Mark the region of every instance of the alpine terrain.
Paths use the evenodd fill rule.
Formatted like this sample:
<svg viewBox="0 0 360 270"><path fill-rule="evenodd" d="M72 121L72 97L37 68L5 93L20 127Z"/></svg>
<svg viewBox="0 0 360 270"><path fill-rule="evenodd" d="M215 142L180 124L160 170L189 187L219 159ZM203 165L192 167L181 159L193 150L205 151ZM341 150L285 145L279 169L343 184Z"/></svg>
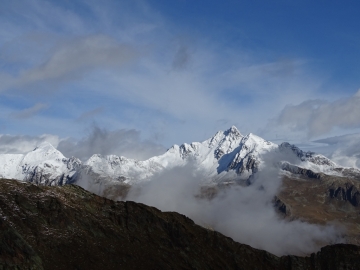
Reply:
<svg viewBox="0 0 360 270"><path fill-rule="evenodd" d="M273 199L274 206L282 217L289 220L298 219L317 224L339 223L346 228L345 238L348 243L360 244L359 212L360 208L360 170L342 167L322 155L311 152L305 152L293 145L286 143L278 145L263 139L251 133L245 136L241 134L237 128L232 126L229 130L218 132L211 138L202 142L185 143L179 146L175 144L162 155L153 157L147 160L141 161L114 155L103 156L96 154L83 163L75 157L66 157L48 143L41 144L32 151L26 154L0 154L0 178L15 179L46 186L60 186L68 184L76 184L98 195L117 200L126 198L128 192L132 186L151 181L164 171L179 167L191 165L201 178L204 194L210 200L216 195L218 188L237 185L247 186L252 184L252 180L257 173L267 167L277 168L282 179L282 188Z"/></svg>

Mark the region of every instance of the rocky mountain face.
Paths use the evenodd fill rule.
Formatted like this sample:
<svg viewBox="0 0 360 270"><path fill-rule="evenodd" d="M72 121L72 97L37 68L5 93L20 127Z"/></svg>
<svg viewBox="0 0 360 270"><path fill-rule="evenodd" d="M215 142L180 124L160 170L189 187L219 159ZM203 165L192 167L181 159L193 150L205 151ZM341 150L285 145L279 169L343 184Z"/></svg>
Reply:
<svg viewBox="0 0 360 270"><path fill-rule="evenodd" d="M0 269L146 269L284 269L357 269L360 262L360 246L340 244L326 247L308 257L288 256L278 257L267 252L238 243L220 233L200 227L187 217L173 212L162 212L152 207L132 202L115 202L88 192L76 185L67 185L60 187L37 186L31 183L1 179L0 184L0 232L2 241L0 243Z"/></svg>
<svg viewBox="0 0 360 270"><path fill-rule="evenodd" d="M306 152L303 151L294 145L285 142L279 145L280 152L291 152L298 157L300 162L295 162L296 164L292 164L286 160L282 161L280 166L283 170L288 171L295 174L299 174L305 170L307 170L309 174L313 173L313 176L320 173L337 176L355 178L360 178L360 171L354 168L350 168L342 167L338 165L334 162L324 156L310 151Z"/></svg>
<svg viewBox="0 0 360 270"><path fill-rule="evenodd" d="M324 174L308 175L306 170L301 174L296 175L292 174L284 175L282 183L282 187L279 193L274 200L274 205L278 210L281 215L290 220L299 219L314 224L335 224L343 228L343 235L347 243L352 243L360 246L360 229L358 225L360 222L359 210L360 212L360 182L358 178L350 178Z"/></svg>

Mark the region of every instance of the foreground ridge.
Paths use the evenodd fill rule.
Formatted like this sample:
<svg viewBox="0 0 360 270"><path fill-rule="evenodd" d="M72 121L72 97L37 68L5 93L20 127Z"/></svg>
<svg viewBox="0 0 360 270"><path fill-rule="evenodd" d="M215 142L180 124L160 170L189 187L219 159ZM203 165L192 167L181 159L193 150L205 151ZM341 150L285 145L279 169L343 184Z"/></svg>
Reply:
<svg viewBox="0 0 360 270"><path fill-rule="evenodd" d="M172 212L162 212L155 208L133 202L117 202L100 197L74 185L59 187L37 186L30 183L2 179L0 183L0 225L1 241L0 265L1 269L281 269L357 269L360 262L360 246L342 244L324 247L321 251L308 257L286 256L278 257L267 252L238 243L219 233L199 226L183 215Z"/></svg>

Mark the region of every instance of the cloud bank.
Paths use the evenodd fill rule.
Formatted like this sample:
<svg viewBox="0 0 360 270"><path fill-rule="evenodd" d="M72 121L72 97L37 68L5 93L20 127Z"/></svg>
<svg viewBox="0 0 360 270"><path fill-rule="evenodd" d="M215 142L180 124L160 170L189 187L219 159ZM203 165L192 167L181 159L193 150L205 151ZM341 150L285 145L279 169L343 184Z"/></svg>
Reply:
<svg viewBox="0 0 360 270"><path fill-rule="evenodd" d="M236 241L247 244L260 249L264 249L277 255L292 254L301 254L313 252L319 249L318 242L330 243L339 241L339 231L332 226L320 226L307 223L298 220L292 221L286 221L279 218L274 209L272 202L281 185L281 180L276 167L272 166L276 155L269 154L266 161L269 166L264 167L252 180L252 184L248 186L232 186L217 190L216 196L210 200L201 196L204 192L203 183L203 175L190 165L166 171L160 175L154 176L152 180L140 186L136 186L131 189L127 199L140 202L154 206L164 211L175 211L187 215L200 225L212 228L232 238Z"/></svg>
<svg viewBox="0 0 360 270"><path fill-rule="evenodd" d="M144 160L156 155L164 153L166 149L162 145L146 140L141 139L139 131L133 129L129 130L124 129L111 131L94 126L87 136L77 141L71 138L62 140L59 143L57 149L66 156L69 157L73 156L85 161L94 154L123 156L140 160Z"/></svg>
<svg viewBox="0 0 360 270"><path fill-rule="evenodd" d="M59 136L47 134L37 136L15 135L0 134L0 154L25 154L31 151L39 145L46 141L50 143L66 157L75 157L85 161L94 154L123 156L140 160L144 160L156 155L162 154L166 151L166 147L149 140L143 140L141 137L141 132L134 129L109 130L95 126L93 126L87 135L81 139L77 140L73 138L59 138Z"/></svg>
<svg viewBox="0 0 360 270"><path fill-rule="evenodd" d="M58 145L60 140L58 136L47 134L42 135L38 136L20 135L14 135L0 134L0 154L22 154L30 152L43 142L48 142L52 144L56 148Z"/></svg>

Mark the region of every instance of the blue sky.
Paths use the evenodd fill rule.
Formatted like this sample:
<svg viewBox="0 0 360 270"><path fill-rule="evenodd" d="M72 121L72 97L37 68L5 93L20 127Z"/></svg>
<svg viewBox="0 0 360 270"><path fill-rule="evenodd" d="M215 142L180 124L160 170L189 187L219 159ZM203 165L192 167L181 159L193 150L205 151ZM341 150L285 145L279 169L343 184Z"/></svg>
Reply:
<svg viewBox="0 0 360 270"><path fill-rule="evenodd" d="M48 133L59 141L69 138L85 141L101 129L104 134L122 134L118 140L127 139L122 131L134 130L139 144L155 146L154 153L175 144L207 139L217 131L236 125L243 134L252 132L270 140L306 141L359 132L360 124L360 61L360 22L358 1L192 1L182 0L164 1L7 1L3 0L0 10L0 133L20 138L38 138Z"/></svg>

